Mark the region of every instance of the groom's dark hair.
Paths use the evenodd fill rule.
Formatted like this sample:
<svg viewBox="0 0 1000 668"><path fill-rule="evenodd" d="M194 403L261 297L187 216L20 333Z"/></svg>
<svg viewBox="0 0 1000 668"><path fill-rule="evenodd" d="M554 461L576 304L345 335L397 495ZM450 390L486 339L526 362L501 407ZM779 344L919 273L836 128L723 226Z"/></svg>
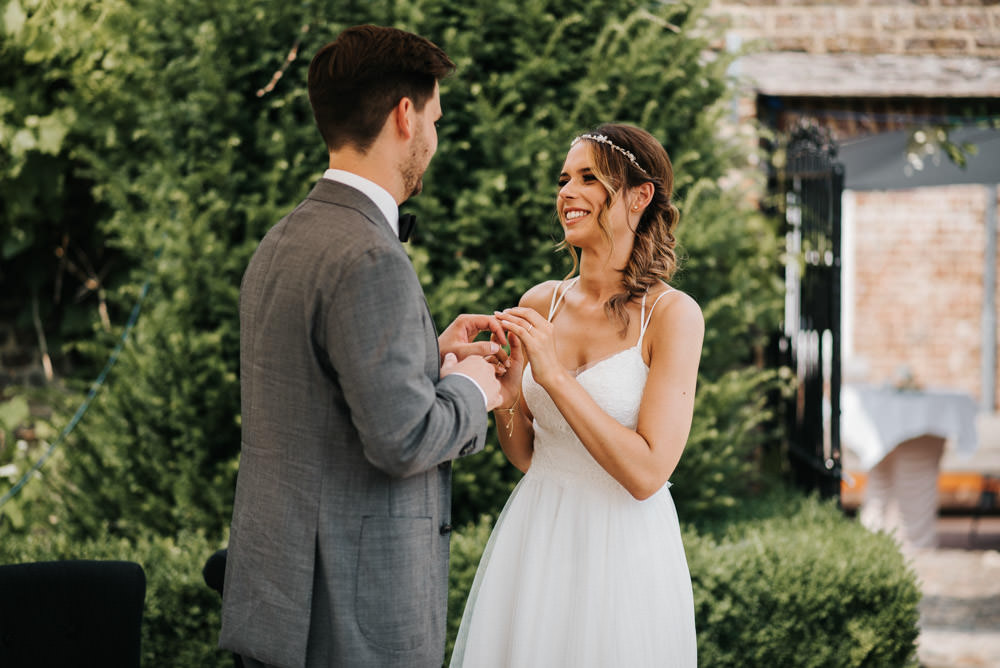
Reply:
<svg viewBox="0 0 1000 668"><path fill-rule="evenodd" d="M311 61L308 77L308 93L317 125L329 150L336 150L348 145L365 153L380 132L389 113L403 97L410 98L419 112L433 95L436 82L452 72L455 66L442 49L423 37L393 28L370 25L362 25L345 30L332 42L321 48Z"/></svg>

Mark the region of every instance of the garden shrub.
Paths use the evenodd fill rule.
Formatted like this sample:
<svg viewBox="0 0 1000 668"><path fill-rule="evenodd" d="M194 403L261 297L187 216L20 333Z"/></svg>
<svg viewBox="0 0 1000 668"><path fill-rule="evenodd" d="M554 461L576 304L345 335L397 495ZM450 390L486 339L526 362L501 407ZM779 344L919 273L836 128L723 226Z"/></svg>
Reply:
<svg viewBox="0 0 1000 668"><path fill-rule="evenodd" d="M469 592L484 549L492 529L492 516L484 515L475 523L470 523L463 528L453 532L450 544L450 557L447 632L447 648L446 655L450 658Z"/></svg>
<svg viewBox="0 0 1000 668"><path fill-rule="evenodd" d="M699 301L706 315L706 349L699 386L702 395L720 399L698 407L688 456L679 470L677 496L692 500L691 512L714 513L734 504L750 489L750 461L763 436L758 398L772 373L755 367L751 356L781 314L778 238L737 189L716 185L729 171L742 165L737 138L720 130L730 91L727 69L732 54L714 51L715 25L703 16L707 1L539 0L508 4L485 0L393 0L375 3L277 3L272 0L64 0L59 3L17 0L0 26L5 42L1 61L18 77L0 77L0 192L27 190L60 201L24 220L0 205L0 228L24 231L23 260L54 276L59 267L49 239L79 226L81 212L93 234L73 243L116 257L106 288L107 323L91 314L94 333L72 348L98 368L104 363L144 285L150 288L137 324L105 387L65 447L65 467L47 478L61 530L83 539L109 531L129 538L150 527L165 536L193 528L217 535L229 523L239 447L238 286L249 256L262 234L305 195L327 162L304 92L308 56L348 25L367 22L398 26L428 36L452 55L459 69L442 83L443 118L438 153L425 178L426 191L405 206L425 219L408 248L439 328L463 311L487 312L510 305L532 284L566 274L569 259L553 250L560 232L554 212L557 171L574 134L605 121L640 124L666 144L675 168L683 262L676 284ZM454 513L457 525L497 512L518 477L491 439L490 454L464 459L455 466ZM6 138L29 132L21 107L59 126L46 144L26 144L20 156ZM299 54L268 93L259 95L297 39ZM31 241L34 220L53 217L50 233ZM55 181L76 185L52 192Z"/></svg>
<svg viewBox="0 0 1000 668"><path fill-rule="evenodd" d="M700 665L717 667L871 667L885 668L915 665L919 594L915 575L889 536L871 533L847 517L831 503L778 491L746 505L733 522L715 527L721 536L687 530L684 539L694 587Z"/></svg>

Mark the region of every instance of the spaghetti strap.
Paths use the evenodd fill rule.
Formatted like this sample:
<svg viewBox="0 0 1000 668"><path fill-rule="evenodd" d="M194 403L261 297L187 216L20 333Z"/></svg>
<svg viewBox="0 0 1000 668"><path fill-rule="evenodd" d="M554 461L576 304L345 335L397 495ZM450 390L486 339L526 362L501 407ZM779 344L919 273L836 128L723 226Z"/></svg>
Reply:
<svg viewBox="0 0 1000 668"><path fill-rule="evenodd" d="M551 322L556 310L561 303L562 299L572 286L576 283L580 276L578 276L566 282L566 288L560 292L560 289L563 284L562 282L554 288L549 314L547 319Z"/></svg>
<svg viewBox="0 0 1000 668"><path fill-rule="evenodd" d="M651 320L653 310L663 296L675 290L673 288L669 288L658 296L650 308L647 316L645 309L646 294L644 293L641 308L641 324L640 335L636 346L641 348L645 332Z"/></svg>

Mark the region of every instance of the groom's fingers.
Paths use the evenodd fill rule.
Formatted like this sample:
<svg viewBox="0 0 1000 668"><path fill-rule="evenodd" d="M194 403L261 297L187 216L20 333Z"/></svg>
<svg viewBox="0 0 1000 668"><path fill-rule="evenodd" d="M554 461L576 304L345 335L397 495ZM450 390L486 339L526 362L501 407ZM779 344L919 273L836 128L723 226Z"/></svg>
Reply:
<svg viewBox="0 0 1000 668"><path fill-rule="evenodd" d="M455 353L462 359L475 355L486 358L494 355L500 362L505 362L507 358L507 354L499 344L493 341L482 341L455 346Z"/></svg>
<svg viewBox="0 0 1000 668"><path fill-rule="evenodd" d="M498 361L509 367L511 363L509 359L508 349L502 347L495 353L494 353ZM507 346L511 345L512 341L506 337L502 344L502 345ZM490 341L496 343L501 344L496 339L495 335L491 335Z"/></svg>
<svg viewBox="0 0 1000 668"><path fill-rule="evenodd" d="M480 332L490 331L492 336L497 337L502 345L507 345L506 333L503 328L498 319L494 316L483 314L464 314L458 317L466 328L467 334L471 340Z"/></svg>
<svg viewBox="0 0 1000 668"><path fill-rule="evenodd" d="M508 343L506 332L498 319L494 316L484 316L487 320L488 329L492 332L491 339L494 335L502 345L508 345Z"/></svg>
<svg viewBox="0 0 1000 668"><path fill-rule="evenodd" d="M444 372L450 371L451 367L455 366L457 364L458 360L455 354L451 352L447 352L445 356L441 366L441 371Z"/></svg>

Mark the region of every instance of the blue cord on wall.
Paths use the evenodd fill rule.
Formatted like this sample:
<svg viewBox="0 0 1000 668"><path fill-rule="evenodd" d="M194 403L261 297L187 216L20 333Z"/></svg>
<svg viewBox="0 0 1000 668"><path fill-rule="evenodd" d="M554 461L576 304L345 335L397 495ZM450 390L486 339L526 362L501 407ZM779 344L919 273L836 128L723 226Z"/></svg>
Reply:
<svg viewBox="0 0 1000 668"><path fill-rule="evenodd" d="M138 318L141 306L149 290L151 281L147 280L142 289L119 340L111 354L106 364L97 378L92 384L87 395L68 424L50 445L46 451L18 481L13 487L0 498L0 507L16 495L51 456L55 450L73 430L86 412L117 360Z"/></svg>

